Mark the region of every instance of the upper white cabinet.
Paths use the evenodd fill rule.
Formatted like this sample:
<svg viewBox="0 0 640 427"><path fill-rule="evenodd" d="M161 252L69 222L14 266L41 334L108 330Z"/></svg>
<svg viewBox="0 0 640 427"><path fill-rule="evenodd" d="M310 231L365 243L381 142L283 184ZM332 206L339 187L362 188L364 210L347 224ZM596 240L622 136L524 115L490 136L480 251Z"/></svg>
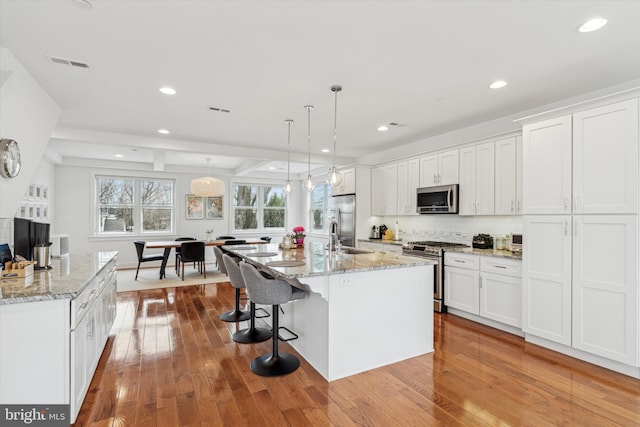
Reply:
<svg viewBox="0 0 640 427"><path fill-rule="evenodd" d="M452 150L446 152L420 157L420 187L455 184L459 182L458 170L459 166L459 155L458 150Z"/></svg>
<svg viewBox="0 0 640 427"><path fill-rule="evenodd" d="M460 149L460 169L459 174L460 178L459 195L459 211L460 215L494 215L494 172L495 168L494 149L494 142L474 146Z"/></svg>
<svg viewBox="0 0 640 427"><path fill-rule="evenodd" d="M517 136L495 141L495 215L518 215L522 213L522 144L521 137Z"/></svg>
<svg viewBox="0 0 640 427"><path fill-rule="evenodd" d="M638 99L633 99L573 114L573 213L637 213L638 183Z"/></svg>
<svg viewBox="0 0 640 427"><path fill-rule="evenodd" d="M418 215L416 206L417 196L416 190L420 186L419 179L420 178L419 169L420 164L418 158L397 162L397 187L398 191L397 196L397 215Z"/></svg>
<svg viewBox="0 0 640 427"><path fill-rule="evenodd" d="M395 215L399 212L397 211L398 197L398 168L396 163L392 163L372 169L372 177L371 214L376 216L391 215Z"/></svg>
<svg viewBox="0 0 640 427"><path fill-rule="evenodd" d="M355 168L351 168L340 171L343 177L341 184L333 189L332 195L356 194L356 172Z"/></svg>
<svg viewBox="0 0 640 427"><path fill-rule="evenodd" d="M524 214L607 213L638 213L638 99L633 99L525 126L523 130L523 168Z"/></svg>
<svg viewBox="0 0 640 427"><path fill-rule="evenodd" d="M562 214L571 212L571 116L565 116L534 124L523 126L523 192L524 214Z"/></svg>

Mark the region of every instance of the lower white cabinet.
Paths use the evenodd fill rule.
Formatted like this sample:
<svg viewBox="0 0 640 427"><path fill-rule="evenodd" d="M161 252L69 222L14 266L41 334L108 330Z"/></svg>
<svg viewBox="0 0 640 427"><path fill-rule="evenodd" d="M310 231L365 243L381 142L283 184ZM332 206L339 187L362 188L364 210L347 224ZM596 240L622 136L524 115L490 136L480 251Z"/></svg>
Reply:
<svg viewBox="0 0 640 427"><path fill-rule="evenodd" d="M445 306L518 328L522 326L522 302L521 261L507 258L475 255L452 252L445 252Z"/></svg>

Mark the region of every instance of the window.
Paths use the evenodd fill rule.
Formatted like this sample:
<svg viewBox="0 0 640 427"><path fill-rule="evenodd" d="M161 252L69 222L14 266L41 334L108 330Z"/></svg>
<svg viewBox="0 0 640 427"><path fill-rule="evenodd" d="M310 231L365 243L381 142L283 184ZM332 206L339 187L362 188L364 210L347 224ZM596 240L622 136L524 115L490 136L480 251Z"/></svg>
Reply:
<svg viewBox="0 0 640 427"><path fill-rule="evenodd" d="M310 226L311 231L322 232L327 231L328 224L327 223L327 214L331 208L331 194L332 196L331 187L329 184L317 185L311 193Z"/></svg>
<svg viewBox="0 0 640 427"><path fill-rule="evenodd" d="M100 176L96 176L97 222L97 230L99 235L111 235L121 233L143 234L148 233L173 233L174 227L174 181L148 178L131 178Z"/></svg>
<svg viewBox="0 0 640 427"><path fill-rule="evenodd" d="M233 194L234 224L234 230L243 231L253 231L282 230L285 226L285 218L286 196L282 186L265 186L245 184L235 184Z"/></svg>

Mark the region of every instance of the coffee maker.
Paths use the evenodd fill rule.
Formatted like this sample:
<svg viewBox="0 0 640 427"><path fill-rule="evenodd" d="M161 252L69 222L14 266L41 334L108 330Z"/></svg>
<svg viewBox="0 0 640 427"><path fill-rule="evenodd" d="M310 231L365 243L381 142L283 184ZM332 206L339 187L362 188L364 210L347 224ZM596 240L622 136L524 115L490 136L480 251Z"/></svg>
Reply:
<svg viewBox="0 0 640 427"><path fill-rule="evenodd" d="M380 231L378 226L373 226L371 231L370 238L371 239L381 239Z"/></svg>

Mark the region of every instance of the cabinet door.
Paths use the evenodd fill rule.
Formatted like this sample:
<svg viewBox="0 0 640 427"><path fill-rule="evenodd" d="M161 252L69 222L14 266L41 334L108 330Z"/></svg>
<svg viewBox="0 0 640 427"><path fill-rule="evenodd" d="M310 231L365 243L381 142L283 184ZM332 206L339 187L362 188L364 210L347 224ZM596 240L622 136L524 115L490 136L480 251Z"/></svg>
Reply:
<svg viewBox="0 0 640 427"><path fill-rule="evenodd" d="M571 345L571 216L524 216L523 221L523 323L522 328L524 332L566 345Z"/></svg>
<svg viewBox="0 0 640 427"><path fill-rule="evenodd" d="M397 208L398 206L398 187L397 164L395 163L384 166L384 180L382 190L383 188L384 200L384 215L396 215L398 212Z"/></svg>
<svg viewBox="0 0 640 427"><path fill-rule="evenodd" d="M476 211L476 188L475 184L476 170L476 152L475 147L468 147L459 150L459 159L460 163L459 170L459 215L474 215Z"/></svg>
<svg viewBox="0 0 640 427"><path fill-rule="evenodd" d="M503 275L487 273L482 272L480 276L480 316L520 328L522 324L522 279L518 277L511 277Z"/></svg>
<svg viewBox="0 0 640 427"><path fill-rule="evenodd" d="M431 155L429 156L420 157L420 187L425 187L438 185L438 155Z"/></svg>
<svg viewBox="0 0 640 427"><path fill-rule="evenodd" d="M523 154L522 137L517 135L516 140L516 209L515 213L522 216L523 210L522 204L523 196L523 185L522 180L523 172Z"/></svg>
<svg viewBox="0 0 640 427"><path fill-rule="evenodd" d="M494 143L492 142L476 146L476 175L475 179L476 185L476 215L494 215L494 184L495 163L494 152Z"/></svg>
<svg viewBox="0 0 640 427"><path fill-rule="evenodd" d="M459 183L459 155L458 150L451 150L451 151L440 153L438 159L439 185L447 185Z"/></svg>
<svg viewBox="0 0 640 427"><path fill-rule="evenodd" d="M87 349L87 336L91 322L85 318L91 316L86 316L70 334L71 341L71 416L74 420L82 404L85 395L85 391L88 386Z"/></svg>
<svg viewBox="0 0 640 427"><path fill-rule="evenodd" d="M638 218L634 215L599 215L595 216L574 216L573 257L573 347L633 366L638 366L639 361L638 300Z"/></svg>
<svg viewBox="0 0 640 427"><path fill-rule="evenodd" d="M573 119L573 213L638 213L638 99L633 99L574 114Z"/></svg>
<svg viewBox="0 0 640 427"><path fill-rule="evenodd" d="M343 176L343 180L341 186L341 194L355 194L356 190L356 174L355 169L348 169L341 171Z"/></svg>
<svg viewBox="0 0 640 427"><path fill-rule="evenodd" d="M464 269L445 266L445 288L444 297L446 306L454 308L474 314L479 315L479 272L476 270Z"/></svg>
<svg viewBox="0 0 640 427"><path fill-rule="evenodd" d="M516 137L495 141L495 215L512 215L517 214L516 188L518 184L517 171L516 162L517 164L517 150Z"/></svg>
<svg viewBox="0 0 640 427"><path fill-rule="evenodd" d="M420 177L419 172L419 158L398 162L397 167L398 184L397 188L398 202L398 215L417 215L416 204L417 199L416 190L419 186L419 181Z"/></svg>
<svg viewBox="0 0 640 427"><path fill-rule="evenodd" d="M524 214L556 214L571 213L571 143L572 139L571 116L565 116L560 118L548 120L544 122L523 126L523 190Z"/></svg>
<svg viewBox="0 0 640 427"><path fill-rule="evenodd" d="M384 170L382 167L378 167L371 170L372 178L372 183L371 206L371 214L375 216L380 216L384 215L384 196L383 191L385 183L384 182Z"/></svg>

